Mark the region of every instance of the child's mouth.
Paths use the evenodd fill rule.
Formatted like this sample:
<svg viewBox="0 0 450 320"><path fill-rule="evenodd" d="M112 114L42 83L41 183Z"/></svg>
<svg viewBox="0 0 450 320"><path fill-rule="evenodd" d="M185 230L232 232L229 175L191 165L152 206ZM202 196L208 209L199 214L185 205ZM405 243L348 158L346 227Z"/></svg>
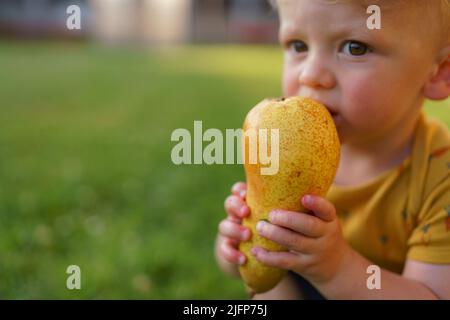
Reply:
<svg viewBox="0 0 450 320"><path fill-rule="evenodd" d="M333 110L335 108L329 107L331 106L327 104L318 99L317 101L321 102L325 107L330 114L332 118L335 125L336 127L341 121L341 117L339 113Z"/></svg>
<svg viewBox="0 0 450 320"><path fill-rule="evenodd" d="M331 110L327 107L327 109L329 112L331 116L332 117L335 124L336 126L340 121L340 115L338 113Z"/></svg>
<svg viewBox="0 0 450 320"><path fill-rule="evenodd" d="M327 109L330 114L335 122L337 122L335 121L339 118L339 114L331 109L327 106L326 107Z"/></svg>

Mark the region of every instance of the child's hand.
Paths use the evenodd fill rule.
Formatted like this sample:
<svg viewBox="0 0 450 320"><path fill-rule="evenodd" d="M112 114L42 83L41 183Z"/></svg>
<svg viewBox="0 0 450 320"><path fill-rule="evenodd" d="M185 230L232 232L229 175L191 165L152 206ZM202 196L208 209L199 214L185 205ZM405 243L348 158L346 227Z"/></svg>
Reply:
<svg viewBox="0 0 450 320"><path fill-rule="evenodd" d="M218 256L233 264L244 264L246 256L237 249L240 241L250 239L251 234L249 229L241 225L242 219L250 213L250 208L245 204L246 188L246 184L242 182L236 182L232 188L232 194L226 198L224 205L226 211L228 215L226 219L222 220L219 225L219 230L220 242L217 251Z"/></svg>
<svg viewBox="0 0 450 320"><path fill-rule="evenodd" d="M273 210L269 215L269 223L262 221L258 223L257 228L259 234L288 248L289 252L271 252L259 247L253 247L252 252L259 261L271 266L294 271L313 283L323 283L330 280L342 270L343 261L349 251L349 247L343 238L339 222L334 205L327 200L317 196L304 196L301 204L307 209L311 210L315 215L281 210Z"/></svg>

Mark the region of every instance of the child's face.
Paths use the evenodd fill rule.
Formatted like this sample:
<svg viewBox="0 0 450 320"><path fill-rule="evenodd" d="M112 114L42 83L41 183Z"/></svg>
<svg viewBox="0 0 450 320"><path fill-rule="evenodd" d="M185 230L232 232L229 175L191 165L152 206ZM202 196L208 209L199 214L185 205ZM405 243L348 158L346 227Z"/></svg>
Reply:
<svg viewBox="0 0 450 320"><path fill-rule="evenodd" d="M316 99L326 105L330 111L337 113L334 118L342 143L360 144L364 145L387 139L416 117L423 101L422 89L432 72L435 55L433 47L433 39L423 35L419 24L426 28L417 10L405 8L401 10L388 10L381 7L381 30L368 30L366 22L370 15L365 12L367 8L353 1L332 4L322 0L279 0L280 20L279 39L285 50L283 81L283 92L285 96L299 95Z"/></svg>

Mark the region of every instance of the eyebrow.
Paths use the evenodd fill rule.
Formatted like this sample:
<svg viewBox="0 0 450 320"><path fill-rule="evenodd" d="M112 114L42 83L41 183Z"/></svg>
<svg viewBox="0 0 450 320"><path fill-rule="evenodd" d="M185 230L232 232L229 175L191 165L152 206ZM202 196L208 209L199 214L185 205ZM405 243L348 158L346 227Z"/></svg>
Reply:
<svg viewBox="0 0 450 320"><path fill-rule="evenodd" d="M349 36L355 36L365 38L377 36L380 33L375 30L369 30L365 25L361 27L355 23L349 26L348 25L342 28L334 28L329 30L327 37L331 39L335 39L342 38ZM279 31L278 38L281 44L289 39L294 39L298 38L305 39L307 35L295 25L289 24L291 25L281 25Z"/></svg>
<svg viewBox="0 0 450 320"><path fill-rule="evenodd" d="M279 29L278 36L278 38L280 42L284 42L288 39L297 38L305 38L305 37L304 33L299 30L299 29L292 26L286 26L282 24Z"/></svg>

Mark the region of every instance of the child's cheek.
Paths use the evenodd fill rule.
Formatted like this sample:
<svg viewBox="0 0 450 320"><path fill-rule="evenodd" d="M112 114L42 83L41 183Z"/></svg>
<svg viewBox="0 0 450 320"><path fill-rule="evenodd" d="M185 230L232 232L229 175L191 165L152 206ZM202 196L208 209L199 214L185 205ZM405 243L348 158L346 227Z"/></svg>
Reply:
<svg viewBox="0 0 450 320"><path fill-rule="evenodd" d="M297 95L298 90L299 88L297 78L294 73L292 69L290 70L286 68L285 69L283 73L283 79L282 83L283 89L283 96L287 97Z"/></svg>
<svg viewBox="0 0 450 320"><path fill-rule="evenodd" d="M391 105L390 100L385 98L389 94L385 89L387 87L378 81L373 81L374 77L359 77L347 82L343 92L342 93L344 102L342 106L344 115L351 124L355 127L364 130L372 131L381 125L388 115Z"/></svg>

